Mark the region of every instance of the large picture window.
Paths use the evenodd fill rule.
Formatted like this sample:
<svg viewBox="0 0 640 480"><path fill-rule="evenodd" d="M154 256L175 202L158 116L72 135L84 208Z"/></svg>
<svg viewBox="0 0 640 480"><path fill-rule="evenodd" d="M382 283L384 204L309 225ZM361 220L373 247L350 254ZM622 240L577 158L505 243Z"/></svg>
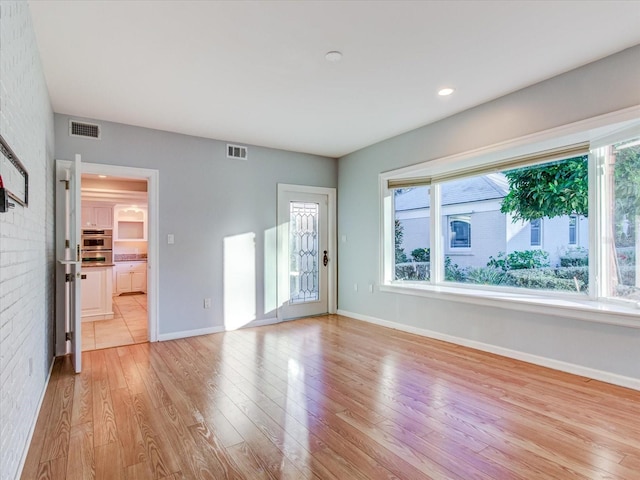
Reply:
<svg viewBox="0 0 640 480"><path fill-rule="evenodd" d="M387 281L400 286L408 281L435 285L475 285L481 289L526 290L532 292L556 292L577 297L622 299L640 303L640 267L636 260L640 247L640 238L635 234L640 228L640 136L593 149L587 143L570 145L480 165L469 162L472 168L439 168L422 176L386 180L385 188L390 194L394 226L395 268Z"/></svg>

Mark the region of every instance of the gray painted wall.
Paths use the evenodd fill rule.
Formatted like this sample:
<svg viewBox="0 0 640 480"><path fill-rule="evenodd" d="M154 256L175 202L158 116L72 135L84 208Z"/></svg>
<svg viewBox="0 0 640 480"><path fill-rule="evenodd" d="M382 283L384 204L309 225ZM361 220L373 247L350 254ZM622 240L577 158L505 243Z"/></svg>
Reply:
<svg viewBox="0 0 640 480"><path fill-rule="evenodd" d="M160 235L159 264L159 335L223 326L223 238L251 232L256 234L255 284L246 284L246 298L255 297L257 320L275 317L274 299L265 299L265 282L275 285L275 272L265 273L265 233L276 226L277 183L285 183L326 187L337 187L337 160L329 158L251 146L247 161L226 158L226 142L95 120L102 127L100 140L70 137L68 133L68 115L55 114L56 159L72 159L78 152L84 162L147 168L159 170L159 229ZM203 300L206 296L213 299L212 309L203 309ZM175 245L167 245L166 238L169 233L175 234ZM268 249L267 255L275 255L275 251Z"/></svg>
<svg viewBox="0 0 640 480"><path fill-rule="evenodd" d="M339 160L339 239L346 235L347 241L339 243L339 308L344 311L377 318L574 364L640 380L640 329L626 328L556 317L530 314L503 309L451 302L378 291L369 294L366 284L377 283L380 262L378 176L382 172L467 151L626 108L640 104L640 45L601 60L437 122L355 152ZM357 292L353 287L354 283L360 284Z"/></svg>

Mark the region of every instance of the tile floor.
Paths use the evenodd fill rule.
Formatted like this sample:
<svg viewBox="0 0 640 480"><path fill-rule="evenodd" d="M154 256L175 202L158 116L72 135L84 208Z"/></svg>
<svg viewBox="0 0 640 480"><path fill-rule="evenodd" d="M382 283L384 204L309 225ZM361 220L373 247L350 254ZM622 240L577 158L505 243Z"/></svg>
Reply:
<svg viewBox="0 0 640 480"><path fill-rule="evenodd" d="M146 294L113 296L114 319L82 323L82 350L86 351L147 342L148 338L147 298Z"/></svg>

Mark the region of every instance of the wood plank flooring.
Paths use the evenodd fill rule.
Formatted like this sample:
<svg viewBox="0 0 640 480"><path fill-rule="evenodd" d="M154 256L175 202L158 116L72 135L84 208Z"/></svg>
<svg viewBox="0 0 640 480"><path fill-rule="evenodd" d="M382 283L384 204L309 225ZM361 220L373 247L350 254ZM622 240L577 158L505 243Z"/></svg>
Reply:
<svg viewBox="0 0 640 480"><path fill-rule="evenodd" d="M640 392L626 389L462 347L331 315L281 324L152 344L140 344L83 353L84 372L74 376L68 357L56 360L22 475L22 479L411 479L640 479Z"/></svg>

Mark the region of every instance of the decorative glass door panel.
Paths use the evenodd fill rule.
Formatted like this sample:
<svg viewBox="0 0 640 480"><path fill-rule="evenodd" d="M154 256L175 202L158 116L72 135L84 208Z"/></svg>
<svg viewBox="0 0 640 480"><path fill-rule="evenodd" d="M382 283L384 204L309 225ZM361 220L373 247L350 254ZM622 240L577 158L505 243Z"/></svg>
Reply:
<svg viewBox="0 0 640 480"><path fill-rule="evenodd" d="M319 204L314 203L291 201L290 206L290 236L289 240L290 266L290 300L291 304L314 302L319 300L319 232L318 226Z"/></svg>

